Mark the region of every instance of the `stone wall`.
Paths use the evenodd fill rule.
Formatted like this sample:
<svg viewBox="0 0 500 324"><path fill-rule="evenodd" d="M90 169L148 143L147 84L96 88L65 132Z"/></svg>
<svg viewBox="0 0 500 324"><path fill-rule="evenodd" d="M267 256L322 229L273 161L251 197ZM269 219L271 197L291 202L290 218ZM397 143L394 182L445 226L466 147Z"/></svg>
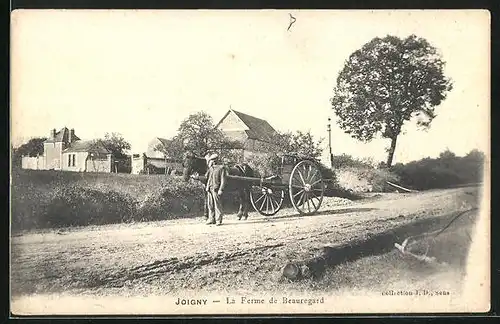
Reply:
<svg viewBox="0 0 500 324"><path fill-rule="evenodd" d="M86 161L86 171L89 172L96 172L109 173L114 172L112 168L113 162L113 160L111 154L109 154L105 157L89 157Z"/></svg>

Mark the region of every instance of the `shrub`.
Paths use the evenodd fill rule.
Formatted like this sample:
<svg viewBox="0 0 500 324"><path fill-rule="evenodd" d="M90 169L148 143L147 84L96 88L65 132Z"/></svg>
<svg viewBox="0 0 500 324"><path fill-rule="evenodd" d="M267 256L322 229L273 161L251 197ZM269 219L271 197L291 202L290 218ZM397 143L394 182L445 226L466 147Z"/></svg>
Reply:
<svg viewBox="0 0 500 324"><path fill-rule="evenodd" d="M194 182L185 182L178 180L158 187L140 200L138 206L138 213L136 217L136 221L147 221L171 219L181 216L199 214L203 212L204 196L204 188L200 183Z"/></svg>
<svg viewBox="0 0 500 324"><path fill-rule="evenodd" d="M115 191L101 191L88 188L84 188L72 184L64 186L58 187L53 194L53 198L48 203L43 206L38 227L52 227L75 226L98 225L131 221L135 213L136 202L132 199Z"/></svg>
<svg viewBox="0 0 500 324"><path fill-rule="evenodd" d="M332 158L332 167L335 169L339 169L351 167L352 168L372 168L374 163L371 159L358 159L346 154L341 154L343 155L334 155Z"/></svg>
<svg viewBox="0 0 500 324"><path fill-rule="evenodd" d="M449 151L442 152L438 158L426 158L405 164L397 164L391 167L391 171L399 176L404 184L415 189L423 190L427 189L452 187L458 185L481 182L483 176L484 154L475 149L463 157L459 157Z"/></svg>
<svg viewBox="0 0 500 324"><path fill-rule="evenodd" d="M13 230L17 230L35 228L39 226L39 219L40 211L44 206L44 202L50 200L49 192L34 189L34 186L31 187L31 191L29 186L11 186L11 226Z"/></svg>
<svg viewBox="0 0 500 324"><path fill-rule="evenodd" d="M318 166L320 170L323 179L327 180L325 183L325 195L328 196L337 196L341 195L345 196L348 192L342 192L345 190L340 185L338 181L338 178L336 172L321 163L317 163Z"/></svg>
<svg viewBox="0 0 500 324"><path fill-rule="evenodd" d="M386 169L381 169L368 168L364 169L359 169L358 173L362 177L366 179L371 186L371 191L376 192L382 192L393 191L394 189L393 187L387 184L387 181L397 183L400 181L399 177L395 174Z"/></svg>
<svg viewBox="0 0 500 324"><path fill-rule="evenodd" d="M359 168L349 167L338 170L339 178L339 186L348 190L355 192L386 192L395 190L391 186L387 184L387 181L399 183L399 177L395 174L385 169L365 168Z"/></svg>
<svg viewBox="0 0 500 324"><path fill-rule="evenodd" d="M72 226L95 224L117 223L153 219L162 219L166 207L170 214L186 215L186 211L180 202L182 198L189 202L203 200L202 189L190 193L195 183L184 183L180 178L162 175L139 175L95 173L82 173L58 171L24 170L12 170L11 201L11 222L13 231L49 227ZM155 211L155 206L164 207L156 209L156 216L144 217L144 210L140 211L139 204L149 198L151 205L150 210ZM169 206L163 201L165 197L175 202ZM159 197L163 191L164 197L155 202L153 197ZM176 203L172 195L180 195ZM194 214L196 207L190 207ZM199 209L203 210L202 203Z"/></svg>

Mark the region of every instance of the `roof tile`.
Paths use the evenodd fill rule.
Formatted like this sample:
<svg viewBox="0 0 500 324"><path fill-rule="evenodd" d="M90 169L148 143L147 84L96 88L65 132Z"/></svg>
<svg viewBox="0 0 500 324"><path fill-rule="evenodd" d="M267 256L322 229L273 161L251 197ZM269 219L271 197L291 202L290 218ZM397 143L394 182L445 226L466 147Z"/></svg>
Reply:
<svg viewBox="0 0 500 324"><path fill-rule="evenodd" d="M89 152L91 151L97 153L103 154L107 154L111 153L110 151L103 146L99 144L96 144L96 142L91 140L89 141L83 141L79 140L73 143L72 143L70 147L66 148L63 152L63 153L72 152Z"/></svg>

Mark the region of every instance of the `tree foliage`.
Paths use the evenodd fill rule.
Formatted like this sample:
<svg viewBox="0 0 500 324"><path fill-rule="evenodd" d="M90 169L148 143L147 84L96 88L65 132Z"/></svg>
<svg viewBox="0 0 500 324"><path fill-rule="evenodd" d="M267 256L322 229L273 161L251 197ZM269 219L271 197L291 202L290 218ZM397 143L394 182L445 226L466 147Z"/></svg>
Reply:
<svg viewBox="0 0 500 324"><path fill-rule="evenodd" d="M131 149L131 144L123 138L122 134L116 133L106 133L104 138L95 140L94 143L95 146L101 146L105 148L112 153L115 158L120 159L126 157L126 152Z"/></svg>
<svg viewBox="0 0 500 324"><path fill-rule="evenodd" d="M237 142L233 141L226 137L222 131L216 128L211 116L204 112L198 112L190 115L182 121L178 129L177 135L166 141L165 145L157 145L155 149L163 153L170 158L181 159L183 155L186 151L190 151L199 156L203 156L209 152L217 152L224 158L234 159L231 152L232 149L241 148L241 144Z"/></svg>
<svg viewBox="0 0 500 324"><path fill-rule="evenodd" d="M38 155L44 155L44 141L48 139L44 137L37 137L31 139L27 142L23 144L16 148L11 147L11 153L12 165L17 167L21 167L22 156L26 156L35 157Z"/></svg>
<svg viewBox="0 0 500 324"><path fill-rule="evenodd" d="M347 154L343 154L339 155L332 155L332 164L333 168L337 169L346 168L356 168L361 169L374 168L374 164L373 160L368 158L360 159Z"/></svg>
<svg viewBox="0 0 500 324"><path fill-rule="evenodd" d="M36 137L31 139L27 142L18 147L13 149L13 152L16 157L20 157L25 156L35 157L38 155L43 155L44 153L44 142L48 139L44 137Z"/></svg>
<svg viewBox="0 0 500 324"><path fill-rule="evenodd" d="M323 150L321 146L324 138L316 139L314 137L310 131L305 132L301 131L296 131L294 132L288 131L283 133L278 132L274 135L269 143L265 143L263 147L264 151L273 153L277 155L294 153L316 159L320 157Z"/></svg>
<svg viewBox="0 0 500 324"><path fill-rule="evenodd" d="M318 139L314 138L310 131L305 132L301 131L297 131L293 132L287 131L289 132L277 133L273 138L271 143L272 147L268 150L278 153L276 154L284 154L297 153L301 155L316 159L320 157L322 153L323 149L321 147L323 140L322 138Z"/></svg>
<svg viewBox="0 0 500 324"><path fill-rule="evenodd" d="M458 156L454 153L447 149L436 158L432 158L428 157L417 161L413 161L406 164L397 163L390 168L390 171L396 174L400 177L402 184L408 187L421 190L437 188L447 188L459 185L484 182L485 153L477 150L471 151L463 157Z"/></svg>
<svg viewBox="0 0 500 324"><path fill-rule="evenodd" d="M319 140L314 139L313 135L309 132L296 131L295 133L291 135L291 139L290 150L292 152L296 152L302 155L316 159L320 158L323 150L321 147L323 140L322 138L318 139Z"/></svg>
<svg viewBox="0 0 500 324"><path fill-rule="evenodd" d="M165 142L158 144L154 147L154 150L163 153L165 157L181 160L185 151L183 143L179 136L174 136L174 137L170 139L166 139Z"/></svg>
<svg viewBox="0 0 500 324"><path fill-rule="evenodd" d="M347 133L359 140L367 142L373 139L376 133L392 141L388 153L387 166L391 166L397 138L401 132L403 124L409 120L415 118L418 126L425 129L429 127L431 122L436 117L435 109L446 97L447 92L452 89L452 83L444 74L444 67L445 63L436 49L425 39L412 35L404 39L392 36L388 36L384 38L375 38L350 55L338 77L331 102L334 111L339 118L338 125Z"/></svg>

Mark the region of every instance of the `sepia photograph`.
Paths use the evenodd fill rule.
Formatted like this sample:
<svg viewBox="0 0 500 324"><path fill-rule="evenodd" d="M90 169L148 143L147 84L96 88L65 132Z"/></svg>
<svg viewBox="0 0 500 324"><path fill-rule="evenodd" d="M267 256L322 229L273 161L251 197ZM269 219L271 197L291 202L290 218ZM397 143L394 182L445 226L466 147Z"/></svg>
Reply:
<svg viewBox="0 0 500 324"><path fill-rule="evenodd" d="M490 309L490 17L488 10L25 10L11 12L10 167L10 306L12 315L184 315L455 313L486 312Z"/></svg>

